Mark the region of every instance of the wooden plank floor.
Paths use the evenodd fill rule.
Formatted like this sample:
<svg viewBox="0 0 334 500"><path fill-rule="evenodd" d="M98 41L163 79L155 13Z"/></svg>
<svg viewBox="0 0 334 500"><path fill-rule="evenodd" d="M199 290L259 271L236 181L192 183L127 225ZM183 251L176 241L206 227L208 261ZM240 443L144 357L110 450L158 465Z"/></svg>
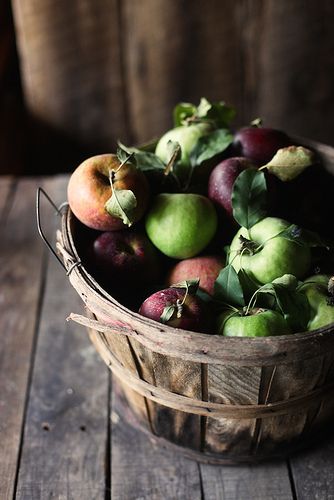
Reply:
<svg viewBox="0 0 334 500"><path fill-rule="evenodd" d="M197 463L152 444L149 438L130 426L122 417L121 406L108 370L93 348L84 329L64 319L72 312L82 312L81 302L58 262L45 249L37 234L35 220L35 193L37 185L43 185L58 205L65 199L67 177L60 176L50 179L0 179L0 217L1 223L0 258L0 500L20 499L35 500L57 499L104 500L160 499L223 500L321 500L334 499L334 439L321 443L289 460L250 466L212 466ZM53 237L59 221L53 210L43 202L43 221L49 237Z"/></svg>

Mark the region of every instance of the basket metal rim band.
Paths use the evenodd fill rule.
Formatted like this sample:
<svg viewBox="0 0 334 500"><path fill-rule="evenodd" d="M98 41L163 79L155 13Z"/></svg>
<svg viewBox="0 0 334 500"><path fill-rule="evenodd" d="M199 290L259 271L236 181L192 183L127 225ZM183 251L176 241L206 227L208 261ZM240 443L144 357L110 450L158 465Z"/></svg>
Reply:
<svg viewBox="0 0 334 500"><path fill-rule="evenodd" d="M155 386L139 378L123 366L110 351L108 341L103 333L90 330L90 336L96 347L97 347L95 340L97 338L101 348L107 346L107 350L98 349L105 362L113 373L118 379L143 396L157 403L173 409L202 416L221 417L232 419L249 419L268 418L291 413L303 409L320 401L334 390L334 382L325 385L318 389L316 389L306 395L291 398L285 401L281 401L272 403L254 405L233 405L209 402L198 400L182 395L174 393L164 388Z"/></svg>

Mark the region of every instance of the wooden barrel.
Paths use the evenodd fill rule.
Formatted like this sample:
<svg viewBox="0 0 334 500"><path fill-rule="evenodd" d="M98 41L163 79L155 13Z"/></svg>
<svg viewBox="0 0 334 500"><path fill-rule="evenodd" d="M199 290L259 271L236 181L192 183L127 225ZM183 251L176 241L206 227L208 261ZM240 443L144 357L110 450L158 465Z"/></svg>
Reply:
<svg viewBox="0 0 334 500"><path fill-rule="evenodd" d="M101 287L81 264L79 242L77 235L78 222L68 208L62 218L62 228L58 231L57 246L67 269L70 281L86 305L89 317L71 313L70 318L89 328L90 337L97 350L117 378L131 412L130 420L135 415L137 424L160 442L175 446L188 456L212 463L225 463L260 460L265 458L285 455L295 450L324 429L334 416L334 324L311 332L263 338L234 338L190 332L160 324L135 313L118 302ZM316 148L329 168L334 169L333 148L317 144Z"/></svg>

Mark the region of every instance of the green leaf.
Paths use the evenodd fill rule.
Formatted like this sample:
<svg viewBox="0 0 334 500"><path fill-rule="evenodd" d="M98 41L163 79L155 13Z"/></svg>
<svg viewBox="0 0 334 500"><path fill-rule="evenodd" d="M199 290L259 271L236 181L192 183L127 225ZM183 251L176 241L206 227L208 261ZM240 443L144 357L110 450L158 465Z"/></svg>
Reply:
<svg viewBox="0 0 334 500"><path fill-rule="evenodd" d="M306 329L309 318L309 306L307 298L303 293L278 285L274 285L276 294L277 304L287 322L294 332L300 332Z"/></svg>
<svg viewBox="0 0 334 500"><path fill-rule="evenodd" d="M252 168L248 168L239 174L234 183L232 193L232 203L234 219L242 226L248 229L261 220L266 217L267 213L266 207L267 201L267 187L264 173Z"/></svg>
<svg viewBox="0 0 334 500"><path fill-rule="evenodd" d="M200 138L199 139L190 154L190 160L192 167L195 167L223 152L232 144L233 140L233 136L229 130L225 129L218 129Z"/></svg>
<svg viewBox="0 0 334 500"><path fill-rule="evenodd" d="M245 301L247 304L254 293L259 287L259 285L253 280L252 279L242 267L238 272L238 274L239 280L243 291L244 299L245 297Z"/></svg>
<svg viewBox="0 0 334 500"><path fill-rule="evenodd" d="M208 112L212 109L212 105L206 98L202 97L200 101L200 103L197 108L196 115L199 118L206 118L208 114Z"/></svg>
<svg viewBox="0 0 334 500"><path fill-rule="evenodd" d="M194 294L197 292L199 285L200 279L198 278L193 278L195 279L185 280L184 281L174 284L170 285L170 288L177 288L186 289L189 294Z"/></svg>
<svg viewBox="0 0 334 500"><path fill-rule="evenodd" d="M236 113L235 109L226 105L224 101L220 101L212 103L210 109L207 110L206 119L209 121L213 121L217 128L227 128L235 117Z"/></svg>
<svg viewBox="0 0 334 500"><path fill-rule="evenodd" d="M106 202L105 207L106 211L111 215L118 218L122 219L123 223L130 227L134 221L134 212L137 205L137 201L134 193L130 190L118 190L113 187L111 198Z"/></svg>
<svg viewBox="0 0 334 500"><path fill-rule="evenodd" d="M273 280L272 284L276 285L280 285L287 288L291 290L295 290L299 284L299 282L295 275L289 274L284 274L284 275L280 277Z"/></svg>
<svg viewBox="0 0 334 500"><path fill-rule="evenodd" d="M295 224L291 224L291 225L277 235L277 236L293 241L298 244L302 246L315 247L321 247L325 248L329 250L331 246L328 242L324 241L317 233L304 229Z"/></svg>
<svg viewBox="0 0 334 500"><path fill-rule="evenodd" d="M298 332L302 331L306 328L309 318L309 305L306 296L297 289L298 281L296 277L292 275L285 275L269 283L264 285L258 289L257 294L269 294L276 300L270 307L275 309L282 314L293 331Z"/></svg>
<svg viewBox="0 0 334 500"><path fill-rule="evenodd" d="M166 324L172 317L174 313L177 309L177 306L175 305L167 305L163 310L162 315L161 313L160 319L161 323Z"/></svg>
<svg viewBox="0 0 334 500"><path fill-rule="evenodd" d="M136 160L136 165L138 169L144 172L153 171L162 171L162 173L165 169L165 165L154 153L144 152L134 153L135 162Z"/></svg>
<svg viewBox="0 0 334 500"><path fill-rule="evenodd" d="M291 146L279 149L269 163L260 168L267 168L269 172L277 177L284 182L290 181L298 176L308 167L312 165L314 156L312 151L302 146Z"/></svg>
<svg viewBox="0 0 334 500"><path fill-rule="evenodd" d="M198 106L197 107L191 103L179 103L174 109L173 115L175 127L196 122L210 122L214 128L227 128L235 116L235 109L226 105L223 101L210 103L206 98L202 97Z"/></svg>
<svg viewBox="0 0 334 500"><path fill-rule="evenodd" d="M126 163L130 160L133 153L127 151L121 147L118 147L117 150L117 158L119 159L120 163Z"/></svg>
<svg viewBox="0 0 334 500"><path fill-rule="evenodd" d="M186 123L187 118L193 117L195 115L196 111L196 107L194 104L188 103L183 103L181 102L175 106L173 113L174 125L175 127L183 125L187 124Z"/></svg>
<svg viewBox="0 0 334 500"><path fill-rule="evenodd" d="M213 300L213 297L205 291L200 288L198 288L196 292L196 296L200 298L201 300L207 304L211 304Z"/></svg>
<svg viewBox="0 0 334 500"><path fill-rule="evenodd" d="M229 305L236 306L244 306L245 304L244 296L242 287L238 275L235 270L231 265L227 265L226 267L221 270L215 282L214 287L214 299L218 301Z"/></svg>

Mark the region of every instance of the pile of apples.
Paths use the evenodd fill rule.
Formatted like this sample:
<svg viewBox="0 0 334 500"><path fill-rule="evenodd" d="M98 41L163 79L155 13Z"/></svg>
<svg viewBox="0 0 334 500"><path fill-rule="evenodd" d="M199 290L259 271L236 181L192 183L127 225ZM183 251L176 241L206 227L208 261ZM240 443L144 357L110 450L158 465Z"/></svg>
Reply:
<svg viewBox="0 0 334 500"><path fill-rule="evenodd" d="M152 144L140 148L128 147L120 144L116 154L103 154L87 159L73 172L68 185L68 201L86 236L80 250L85 267L108 292L146 317L171 326L193 331L230 336L258 336L281 335L316 329L334 322L334 285L331 243L309 229L329 229L324 223L328 211L333 179L326 175L315 152L293 142L283 131L265 127L257 120L233 133L230 124L236 112L223 102L211 103L203 97L198 106L188 103L179 103L174 110L174 127ZM305 200L310 206L310 210L305 209Z"/></svg>

